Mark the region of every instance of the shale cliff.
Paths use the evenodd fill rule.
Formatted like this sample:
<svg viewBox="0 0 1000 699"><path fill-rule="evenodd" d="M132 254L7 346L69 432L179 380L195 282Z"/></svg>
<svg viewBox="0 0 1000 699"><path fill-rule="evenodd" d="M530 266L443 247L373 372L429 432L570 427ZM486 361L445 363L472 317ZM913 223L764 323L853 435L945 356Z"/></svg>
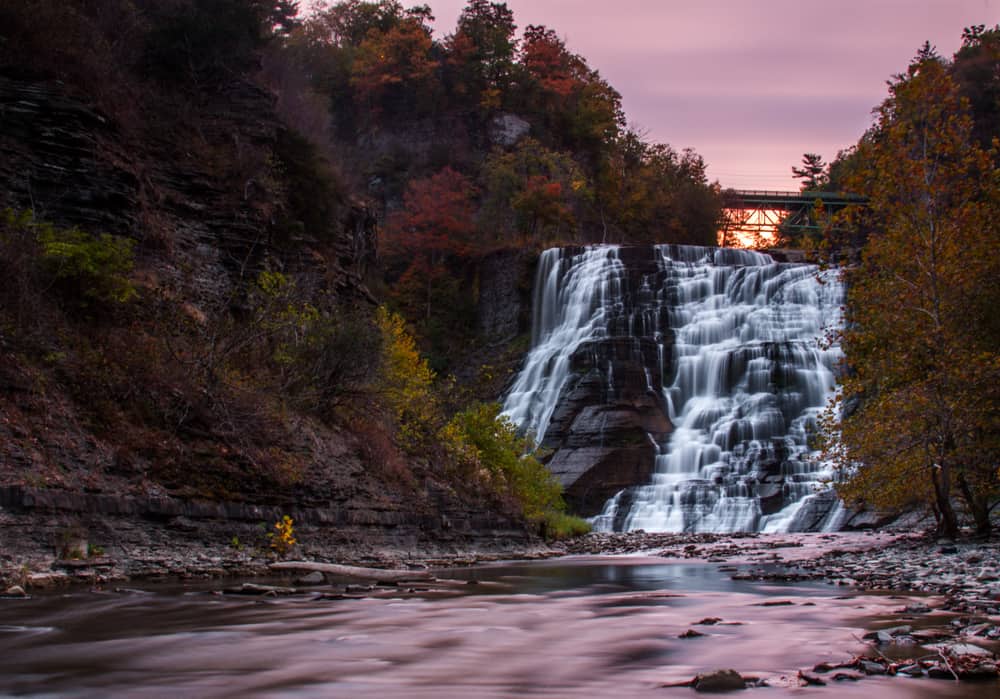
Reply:
<svg viewBox="0 0 1000 699"><path fill-rule="evenodd" d="M238 572L249 551L268 551L267 529L284 514L295 518L302 553L354 561L390 553L397 556L522 547L532 540L517 510L474 488L462 489L430 462L401 459L384 430L364 417L368 399L356 389L373 369L367 343L376 300L368 287L377 258L375 214L338 177L317 148L290 129L276 110L276 96L249 71L214 80L209 89L169 89L135 83L133 103L108 110L82 88L35 70L15 70L8 65L0 76L0 265L7 282L0 296L0 546L5 568L68 556L67 541L82 539L132 572ZM128 302L101 305L66 285L65 269L34 268L53 235L56 243L103 254L100 240L124 240L134 260L127 279ZM325 320L324 354L307 358L306 369L276 353L273 323L286 323L289 309ZM504 340L517 331L517 311L500 310L483 331ZM194 565L188 552L204 548L213 560ZM276 293L259 280L282 280Z"/></svg>

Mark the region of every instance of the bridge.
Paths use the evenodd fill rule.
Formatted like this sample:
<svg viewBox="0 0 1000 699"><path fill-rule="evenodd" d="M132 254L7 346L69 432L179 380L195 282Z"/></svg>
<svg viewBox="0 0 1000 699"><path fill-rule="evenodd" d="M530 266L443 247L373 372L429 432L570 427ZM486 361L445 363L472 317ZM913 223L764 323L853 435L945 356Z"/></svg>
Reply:
<svg viewBox="0 0 1000 699"><path fill-rule="evenodd" d="M772 237L780 230L788 233L817 232L831 223L833 215L849 205L867 205L867 199L858 195L840 192L808 191L804 192L724 189L721 193L723 204L722 244L726 244L735 237L757 241Z"/></svg>

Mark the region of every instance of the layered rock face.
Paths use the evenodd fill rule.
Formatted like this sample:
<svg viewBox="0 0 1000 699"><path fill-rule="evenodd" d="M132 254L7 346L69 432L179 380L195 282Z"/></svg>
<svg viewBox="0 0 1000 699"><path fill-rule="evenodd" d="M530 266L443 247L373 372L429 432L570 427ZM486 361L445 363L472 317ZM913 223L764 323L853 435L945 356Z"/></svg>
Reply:
<svg viewBox="0 0 1000 699"><path fill-rule="evenodd" d="M158 412L120 399L113 430L93 419L90 407L31 356L16 356L5 334L0 334L0 550L27 556L54 549L61 532L72 526L88 530L105 548L112 541L167 550L184 543L225 542L236 532L244 541L258 525L287 512L313 532L302 537L334 555L385 548L410 551L526 544L532 537L520 518L491 501L463 494L417 464L417 476L382 457L376 436L299 414L252 424L266 428L235 445L211 411L191 426L163 425ZM265 260L307 281L304 291L333 296L346 308L375 306L363 280L375 261L375 214L348 198L329 207L333 218L321 234L297 224L281 145L284 127L274 108L274 96L240 76L186 104L194 114L159 115L146 104L144 116L164 122L129 121L104 113L77 90L58 82L0 78L0 207L33 212L37 220L127 237L135 241L135 281L151 299L157 289L184 313L179 326L139 318L123 331L108 322L91 330L96 347L107 333L130 334L139 353L128 366L148 364L149 396L182 401L187 384L159 353L158 331L183 338L189 319L195 328L242 313L240 293ZM497 294L515 304L496 315L493 331L505 336L518 324L517 280L500 280ZM255 457L292 454L290 479ZM169 526L177 517L195 522L194 530ZM126 357L108 356L107 364L116 368Z"/></svg>
<svg viewBox="0 0 1000 699"><path fill-rule="evenodd" d="M649 292L648 280L658 274L650 248L571 248L543 252L536 278L533 315L533 348L504 405L511 417L533 434L544 451L553 453L547 465L564 486L566 499L574 510L587 516L599 513L608 499L626 487L650 481L659 443L666 439L673 429L660 388L673 334L657 301Z"/></svg>
<svg viewBox="0 0 1000 699"><path fill-rule="evenodd" d="M533 348L504 405L509 415L552 453L548 466L562 483L571 506L605 530L714 531L812 529L834 527L841 507L834 497L816 495L830 472L808 445L818 414L834 391L839 349L821 344L823 333L838 324L842 290L834 275L800 263L780 263L760 252L678 246L630 248L603 247L550 250L542 255L535 288Z"/></svg>

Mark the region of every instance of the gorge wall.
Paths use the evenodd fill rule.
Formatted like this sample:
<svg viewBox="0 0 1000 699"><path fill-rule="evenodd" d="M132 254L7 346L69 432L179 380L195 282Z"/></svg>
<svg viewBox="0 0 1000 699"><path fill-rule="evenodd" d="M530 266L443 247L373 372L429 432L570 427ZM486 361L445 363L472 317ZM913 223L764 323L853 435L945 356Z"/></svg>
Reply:
<svg viewBox="0 0 1000 699"><path fill-rule="evenodd" d="M542 255L536 277L533 316L533 347L507 397L504 408L514 421L535 435L574 510L595 518L598 529L672 531L804 530L837 527L842 516L840 505L821 483L833 475L808 445L820 412L834 392L839 349L824 342L824 334L838 325L842 290L835 271L822 272L809 264L777 262L767 254L738 250L665 245L646 247L553 248Z"/></svg>

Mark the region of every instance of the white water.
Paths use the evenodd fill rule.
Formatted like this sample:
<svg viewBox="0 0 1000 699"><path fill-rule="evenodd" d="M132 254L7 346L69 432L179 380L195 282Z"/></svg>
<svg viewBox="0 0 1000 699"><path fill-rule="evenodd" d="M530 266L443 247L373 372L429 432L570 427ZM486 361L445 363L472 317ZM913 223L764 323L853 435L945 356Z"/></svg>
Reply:
<svg viewBox="0 0 1000 699"><path fill-rule="evenodd" d="M563 255L563 249L555 248L544 251L540 257L534 288L533 309L532 348L505 402L504 410L513 422L532 434L537 443L541 443L563 388L570 375L570 357L580 344L589 339L605 337L616 306L621 302L623 266L618 258L616 246L589 247L576 256Z"/></svg>
<svg viewBox="0 0 1000 699"><path fill-rule="evenodd" d="M796 518L807 499L823 488L833 473L807 445L818 415L836 390L834 370L841 356L838 347L824 345L824 335L839 325L843 290L835 271L822 272L810 264L778 264L765 254L747 251L676 246L655 247L657 274L644 277L626 304L627 273L615 247L595 247L580 251L548 250L542 255L535 289L534 346L505 403L506 414L541 440L569 377L569 357L582 342L620 334L650 336L660 345L659 366L646 369L652 383L659 384L674 431L659 447L653 483L617 494L593 522L598 529L665 531L786 531L806 526ZM839 506L820 525L827 529L839 525ZM675 337L670 360L664 336Z"/></svg>

